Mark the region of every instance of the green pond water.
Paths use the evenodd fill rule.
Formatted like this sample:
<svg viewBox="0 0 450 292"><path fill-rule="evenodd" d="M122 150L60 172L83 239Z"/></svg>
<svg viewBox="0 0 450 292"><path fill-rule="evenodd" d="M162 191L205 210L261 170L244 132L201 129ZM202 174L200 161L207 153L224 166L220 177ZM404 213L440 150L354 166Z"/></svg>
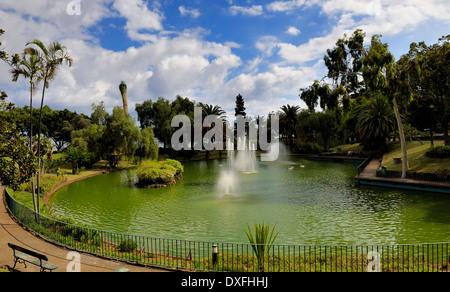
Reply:
<svg viewBox="0 0 450 292"><path fill-rule="evenodd" d="M240 184L239 195L217 195L216 186L219 174L226 166L226 160L185 163L185 179L170 187L158 189L142 189L133 187L137 179L131 170L98 176L74 183L58 191L51 199L52 211L59 216L73 219L77 223L96 229L121 233L161 238L217 242L244 243L248 241L243 229L256 222L276 224L279 234L276 244L333 245L403 244L450 242L450 195L385 189L359 186L354 180L358 164L309 161L291 157L289 162L259 163L257 174L239 174ZM291 164L296 166L290 170Z"/></svg>

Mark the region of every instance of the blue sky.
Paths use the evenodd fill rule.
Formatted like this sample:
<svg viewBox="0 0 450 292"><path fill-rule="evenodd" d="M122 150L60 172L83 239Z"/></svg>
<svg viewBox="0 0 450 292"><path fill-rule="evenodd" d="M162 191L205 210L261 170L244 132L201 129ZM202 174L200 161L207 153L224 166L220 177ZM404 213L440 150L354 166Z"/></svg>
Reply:
<svg viewBox="0 0 450 292"><path fill-rule="evenodd" d="M21 52L27 41L37 38L45 42L58 41L67 46L75 62L73 68L62 68L47 94L46 104L58 109L68 109L89 114L91 105L103 101L109 110L122 103L118 86L123 79L127 84L130 107L133 115L134 104L150 99L155 100L160 96L171 100L178 94L195 100L220 106L232 115L236 95L242 94L246 102L247 112L252 115L265 115L287 104L305 106L298 97L299 89L307 87L316 79L321 79L327 73L322 61L324 55L344 33L349 35L357 28L364 29L367 44L373 34L381 34L397 58L408 51L410 43L424 41L431 44L450 31L450 7L447 0L420 1L416 0L395 1L379 0L260 0L194 0L188 1L166 0L15 0L0 0L0 27L7 32L2 39L4 48L9 52ZM28 103L27 83L23 80L16 83L12 82L5 64L0 64L0 86L19 107ZM81 15L68 15L67 8L80 3Z"/></svg>

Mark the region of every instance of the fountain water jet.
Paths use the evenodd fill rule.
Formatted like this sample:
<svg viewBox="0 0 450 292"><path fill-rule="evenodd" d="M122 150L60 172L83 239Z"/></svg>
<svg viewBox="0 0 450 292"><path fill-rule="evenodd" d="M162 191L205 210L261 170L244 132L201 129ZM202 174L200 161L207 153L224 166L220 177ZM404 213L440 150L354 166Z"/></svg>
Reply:
<svg viewBox="0 0 450 292"><path fill-rule="evenodd" d="M239 149L235 155L234 144L229 138L227 142L228 158L228 165L226 170L222 170L220 174L219 179L217 183L217 193L220 195L227 195L238 194L240 182L239 178L239 174L242 173L247 174L256 173L256 148L253 143L249 142L244 138L243 143L245 149ZM238 142L240 146L241 141L239 137Z"/></svg>

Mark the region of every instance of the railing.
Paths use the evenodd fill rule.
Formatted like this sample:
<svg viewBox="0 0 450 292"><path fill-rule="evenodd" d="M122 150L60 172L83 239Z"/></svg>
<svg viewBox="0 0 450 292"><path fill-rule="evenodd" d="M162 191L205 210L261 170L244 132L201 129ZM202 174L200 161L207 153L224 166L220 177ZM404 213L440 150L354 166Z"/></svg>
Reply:
<svg viewBox="0 0 450 292"><path fill-rule="evenodd" d="M393 272L431 272L450 271L450 243L407 245L332 246L278 245L267 246L267 253L260 255L255 254L252 244L219 243L165 239L121 234L82 227L52 219L44 216L36 216L35 212L14 200L5 189L4 199L8 209L15 219L31 230L54 242L72 249L105 257L140 264L186 270L211 271L254 272L362 272L372 271Z"/></svg>
<svg viewBox="0 0 450 292"><path fill-rule="evenodd" d="M362 173L372 160L373 159L373 155L371 155L358 167L357 171L358 173L358 177L359 177L361 173Z"/></svg>

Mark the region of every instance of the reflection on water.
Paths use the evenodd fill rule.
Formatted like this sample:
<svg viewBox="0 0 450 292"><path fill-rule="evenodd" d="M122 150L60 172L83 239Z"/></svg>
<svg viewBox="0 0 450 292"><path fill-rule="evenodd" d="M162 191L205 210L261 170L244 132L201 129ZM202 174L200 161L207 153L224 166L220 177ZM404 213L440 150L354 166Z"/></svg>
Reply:
<svg viewBox="0 0 450 292"><path fill-rule="evenodd" d="M239 194L216 196L216 184L223 161L194 162L185 164L185 179L180 181L174 186L161 189L139 189L134 187L136 178L132 172L125 171L96 177L72 184L58 192L53 199L53 212L61 216L72 218L77 222L94 228L116 232L167 238L223 242L248 242L243 229L248 223L261 222L276 224L279 231L278 244L318 244L322 245L347 244L389 244L443 242L450 242L450 196L358 186L353 179L357 165L350 163L345 164L311 161L291 157L290 161L258 164L258 173L249 175L239 174L240 183Z"/></svg>

